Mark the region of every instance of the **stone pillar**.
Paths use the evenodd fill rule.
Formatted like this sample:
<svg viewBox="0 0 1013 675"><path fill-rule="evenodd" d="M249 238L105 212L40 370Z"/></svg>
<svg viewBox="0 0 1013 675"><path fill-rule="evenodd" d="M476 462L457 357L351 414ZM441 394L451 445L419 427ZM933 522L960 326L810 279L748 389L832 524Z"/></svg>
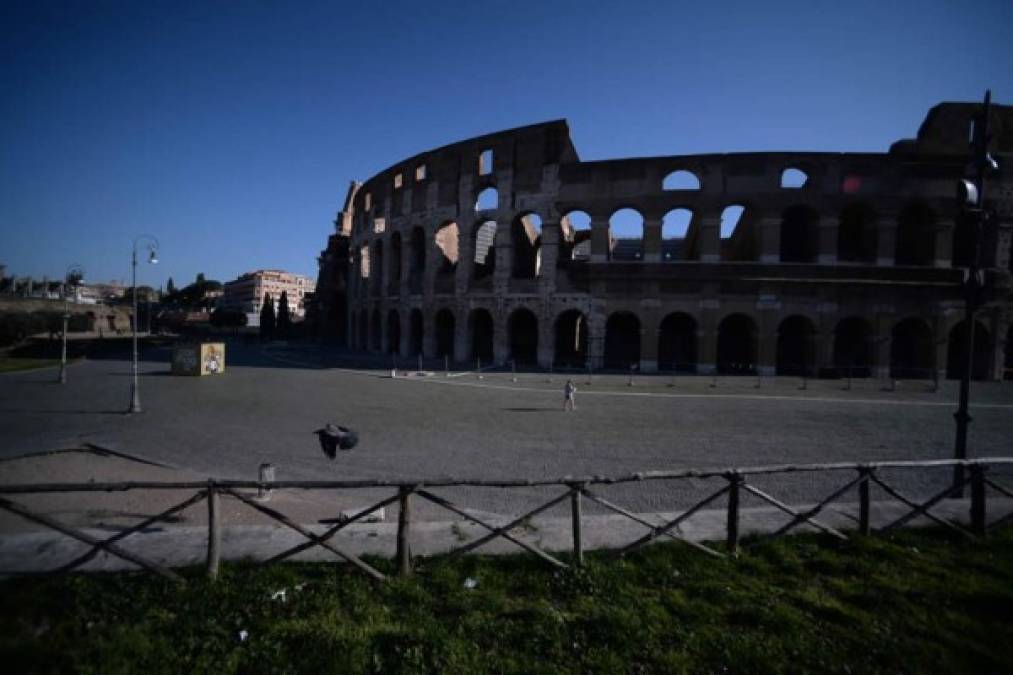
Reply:
<svg viewBox="0 0 1013 675"><path fill-rule="evenodd" d="M644 238L643 244L644 248L643 262L656 263L661 262L662 232L662 220L658 218L645 218L643 226Z"/></svg>
<svg viewBox="0 0 1013 675"><path fill-rule="evenodd" d="M760 263L780 263L780 248L781 218L777 217L763 216L758 223L758 227L760 235L759 240Z"/></svg>
<svg viewBox="0 0 1013 675"><path fill-rule="evenodd" d="M610 257L609 244L609 224L607 220L603 220L593 215L591 225L591 262L604 262L608 261Z"/></svg>
<svg viewBox="0 0 1013 675"><path fill-rule="evenodd" d="M588 320L588 353L592 368L596 369L600 369L603 364L605 334L606 320L604 315L592 308Z"/></svg>
<svg viewBox="0 0 1013 675"><path fill-rule="evenodd" d="M943 315L935 316L932 322L933 346L933 367L939 380L944 380L946 376L949 341L949 333L947 329L947 323Z"/></svg>
<svg viewBox="0 0 1013 675"><path fill-rule="evenodd" d="M422 352L424 358L434 358L436 354L435 317L435 312L423 307L423 339Z"/></svg>
<svg viewBox="0 0 1013 675"><path fill-rule="evenodd" d="M893 317L888 314L877 313L875 320L874 351L874 372L876 377L883 379L888 378L890 373L890 361L892 334Z"/></svg>
<svg viewBox="0 0 1013 675"><path fill-rule="evenodd" d="M458 222L459 232L458 248L459 254L455 274L455 293L459 296L467 294L473 272L474 258L474 233L476 224L468 220L463 223Z"/></svg>
<svg viewBox="0 0 1013 675"><path fill-rule="evenodd" d="M494 253L496 257L493 282L495 294L501 297L507 294L509 290L512 273L513 251L510 228L497 223Z"/></svg>
<svg viewBox="0 0 1013 675"><path fill-rule="evenodd" d="M990 352L992 356L989 372L989 380L1002 381L1004 375L1006 342L1009 337L1010 325L1008 316L1004 318L1000 311L992 312L991 320L985 322L991 332L992 342L992 348Z"/></svg>
<svg viewBox="0 0 1013 675"><path fill-rule="evenodd" d="M462 310L456 313L453 355L453 360L458 363L462 363L468 360L470 355L471 350L469 330L469 313L466 308L462 308Z"/></svg>
<svg viewBox="0 0 1013 675"><path fill-rule="evenodd" d="M656 310L649 313L642 311L640 335L640 352L641 356L639 366L641 373L654 373L658 371L658 354L659 328L659 321L656 315Z"/></svg>
<svg viewBox="0 0 1013 675"><path fill-rule="evenodd" d="M771 306L760 307L757 346L757 373L762 376L774 376L776 372L776 358L778 338L778 308Z"/></svg>
<svg viewBox="0 0 1013 675"><path fill-rule="evenodd" d="M818 249L818 263L832 265L837 263L839 226L839 218L825 216L820 219L818 226L819 230Z"/></svg>
<svg viewBox="0 0 1013 675"><path fill-rule="evenodd" d="M407 308L400 313L400 320L401 328L400 333L399 350L398 352L400 357L405 358L409 357L409 353L411 338L411 308Z"/></svg>
<svg viewBox="0 0 1013 675"><path fill-rule="evenodd" d="M717 369L717 313L720 308L720 301L715 298L708 298L700 301L699 323L697 333L697 374L708 375L715 373Z"/></svg>
<svg viewBox="0 0 1013 675"><path fill-rule="evenodd" d="M496 311L493 317L494 332L493 339L493 347L494 361L498 364L503 364L507 362L510 357L510 349L508 323L506 313L502 311Z"/></svg>
<svg viewBox="0 0 1013 675"><path fill-rule="evenodd" d="M887 219L883 218L878 221L876 226L877 234L876 240L877 244L876 261L876 266L891 266L895 264L896 244L896 236L897 224L895 218Z"/></svg>
<svg viewBox="0 0 1013 675"><path fill-rule="evenodd" d="M539 367L547 369L552 366L554 355L554 340L555 334L553 320L553 316L544 314L538 317L538 336L537 359Z"/></svg>
<svg viewBox="0 0 1013 675"><path fill-rule="evenodd" d="M399 296L403 302L409 295L409 284L411 260L411 238L409 229L409 236L405 237L402 233L401 255L400 274L399 286L400 286Z"/></svg>
<svg viewBox="0 0 1013 675"><path fill-rule="evenodd" d="M935 227L934 267L941 268L947 268L952 266L953 237L955 226L954 221L950 220L940 220Z"/></svg>
<svg viewBox="0 0 1013 675"><path fill-rule="evenodd" d="M700 254L699 258L701 262L720 262L720 248L721 244L720 233L721 218L720 215L706 215L701 217L699 223L699 235Z"/></svg>
<svg viewBox="0 0 1013 675"><path fill-rule="evenodd" d="M425 227L425 267L423 279L423 294L427 301L431 301L435 291L435 280L441 253L440 249L436 244L434 227Z"/></svg>
<svg viewBox="0 0 1013 675"><path fill-rule="evenodd" d="M558 221L554 223L543 223L541 236L540 255L540 265L538 273L538 281L540 292L543 296L548 296L555 292L558 255L561 232Z"/></svg>

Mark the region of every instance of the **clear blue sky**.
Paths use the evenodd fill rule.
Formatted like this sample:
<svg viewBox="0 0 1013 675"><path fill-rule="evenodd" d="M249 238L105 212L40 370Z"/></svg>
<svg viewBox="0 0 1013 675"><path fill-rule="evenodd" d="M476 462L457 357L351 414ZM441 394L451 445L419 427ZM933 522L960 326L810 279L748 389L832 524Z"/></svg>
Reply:
<svg viewBox="0 0 1013 675"><path fill-rule="evenodd" d="M979 100L988 86L998 102L1013 103L1013 1L689 2L520 2L115 2L6 0L0 8L0 256L9 273L62 276L69 263L80 262L91 280L129 279L131 242L136 234L150 232L161 239L161 265L139 269L143 282L187 284L199 272L224 281L255 267L277 267L316 276L316 262L350 180L366 178L395 161L430 148L490 131L565 117L582 158L764 150L884 151L897 138L913 136L927 109L941 100Z"/></svg>

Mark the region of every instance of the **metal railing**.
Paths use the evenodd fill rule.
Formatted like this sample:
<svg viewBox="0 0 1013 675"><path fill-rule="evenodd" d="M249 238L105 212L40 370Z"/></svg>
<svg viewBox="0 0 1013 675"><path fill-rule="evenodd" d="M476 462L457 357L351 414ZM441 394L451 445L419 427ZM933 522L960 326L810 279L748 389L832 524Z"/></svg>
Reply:
<svg viewBox="0 0 1013 675"><path fill-rule="evenodd" d="M989 529L1013 520L1013 511L988 523L986 503L988 489L1013 500L1013 491L988 476L991 469L1013 466L1013 456L967 460L891 461L860 463L789 464L758 467L640 472L611 477L597 476L501 480L455 479L312 481L254 481L222 480L167 482L52 483L0 485L0 508L89 545L91 549L53 572L71 572L103 551L180 583L184 579L166 566L118 546L119 542L202 501L207 501L208 522L206 571L212 579L218 576L222 527L221 496L231 497L302 535L307 540L269 558L263 564L279 562L316 546L322 547L379 582L387 577L366 561L332 541L340 531L394 502L399 506L395 556L398 575L408 575L428 564L412 557L412 496L425 500L487 530L487 534L451 549L445 556L450 558L471 552L497 538L505 539L559 569L584 564L582 499L647 528L646 534L614 550L620 556L666 536L713 557L735 556L740 548L740 522L742 497L747 493L787 514L791 520L756 541L785 535L804 524L839 539L850 539L848 534L816 518L822 511L851 491L858 490L857 535L862 536L894 530L921 516L968 537L983 537ZM198 490L187 499L103 540L11 500L11 496L50 493L124 492L134 490ZM240 490L357 490L393 487L395 493L342 519L319 535ZM658 524L602 496L598 487L660 480L677 481L715 478L724 484L665 522ZM564 491L504 524L495 524L431 492L434 488L479 487L510 489L562 487ZM751 477L799 473L853 472L855 476L810 507L792 507L750 482ZM572 550L568 562L511 533L536 515L569 501L572 530ZM953 467L959 465L967 469L959 486L950 484L926 500L907 496L884 478L881 472ZM716 544L693 541L682 536L676 528L720 498L725 498L724 552ZM932 509L969 483L970 491L969 526L934 514ZM874 484L907 509L902 515L873 527L870 488Z"/></svg>

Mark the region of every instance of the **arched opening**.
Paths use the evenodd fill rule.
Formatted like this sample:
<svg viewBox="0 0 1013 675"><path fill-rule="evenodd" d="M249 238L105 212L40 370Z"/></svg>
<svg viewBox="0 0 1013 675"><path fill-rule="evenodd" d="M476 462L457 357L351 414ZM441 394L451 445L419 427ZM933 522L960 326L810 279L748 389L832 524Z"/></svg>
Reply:
<svg viewBox="0 0 1013 675"><path fill-rule="evenodd" d="M471 358L478 358L490 363L493 356L493 344L494 326L492 317L488 310L482 309L474 309L469 316L469 327L471 350Z"/></svg>
<svg viewBox="0 0 1013 675"><path fill-rule="evenodd" d="M631 208L623 208L618 210L610 217L609 224L610 255L613 260L640 260L643 256L643 218L639 212Z"/></svg>
<svg viewBox="0 0 1013 675"><path fill-rule="evenodd" d="M475 253L473 268L473 279L477 281L491 277L495 269L495 241L497 226L496 221L485 221L476 228L474 234L474 244L473 249Z"/></svg>
<svg viewBox="0 0 1013 675"><path fill-rule="evenodd" d="M660 324L658 338L658 366L660 370L692 373L696 372L697 358L697 327L696 322L690 315L683 313L673 313L666 316Z"/></svg>
<svg viewBox="0 0 1013 675"><path fill-rule="evenodd" d="M561 217L560 224L561 233L557 266L563 269L571 260L578 261L590 260L591 220L590 215L582 211L572 211Z"/></svg>
<svg viewBox="0 0 1013 675"><path fill-rule="evenodd" d="M808 180L807 174L803 171L797 168L792 167L784 169L781 175L780 187L784 189L798 189L804 187Z"/></svg>
<svg viewBox="0 0 1013 675"><path fill-rule="evenodd" d="M699 179L695 174L687 170L680 170L669 173L663 180L663 190L669 191L674 190L699 190L701 186Z"/></svg>
<svg viewBox="0 0 1013 675"><path fill-rule="evenodd" d="M455 274L459 256L459 230L456 222L447 222L440 226L435 235L435 243L440 253L440 258L437 265L437 276L451 276Z"/></svg>
<svg viewBox="0 0 1013 675"><path fill-rule="evenodd" d="M387 342L386 351L390 354L398 354L400 347L400 317L397 311L392 309L388 312L387 319Z"/></svg>
<svg viewBox="0 0 1013 675"><path fill-rule="evenodd" d="M400 284L402 260L402 239L399 232L394 232L391 237L390 254L390 276L388 288L388 293L394 295L400 294Z"/></svg>
<svg viewBox="0 0 1013 675"><path fill-rule="evenodd" d="M691 210L683 208L677 208L666 213L662 222L661 258L663 262L669 262L689 258L686 248L686 241L693 215Z"/></svg>
<svg viewBox="0 0 1013 675"><path fill-rule="evenodd" d="M876 214L870 206L864 203L853 203L844 207L841 211L838 228L837 257L840 262L870 263L875 262L877 245L876 228Z"/></svg>
<svg viewBox="0 0 1013 675"><path fill-rule="evenodd" d="M776 374L783 375L808 376L813 375L813 366L815 362L815 330L811 321L804 316L796 315L787 318L781 322L778 331L776 358Z"/></svg>
<svg viewBox="0 0 1013 675"><path fill-rule="evenodd" d="M818 249L818 213L813 209L807 206L798 205L789 208L784 211L780 228L780 262L810 263L816 261Z"/></svg>
<svg viewBox="0 0 1013 675"><path fill-rule="evenodd" d="M952 328L949 335L947 355L946 375L947 379L960 379L963 375L967 363L968 353L968 334L966 318ZM971 378L977 380L989 379L992 359L992 346L990 333L983 323L976 321L974 327L974 342Z"/></svg>
<svg viewBox="0 0 1013 675"><path fill-rule="evenodd" d="M384 256L383 245L383 240L377 240L374 244L371 265L372 282L371 284L372 292L377 295L382 293Z"/></svg>
<svg viewBox="0 0 1013 675"><path fill-rule="evenodd" d="M756 325L750 317L742 314L734 314L723 319L719 326L718 332L717 355L717 371L722 374L738 375L755 374L756 370L757 338L757 330Z"/></svg>
<svg viewBox="0 0 1013 675"><path fill-rule="evenodd" d="M604 349L604 364L606 368L616 368L627 369L632 365L639 365L640 359L640 321L633 313L620 311L612 314L607 319Z"/></svg>
<svg viewBox="0 0 1013 675"><path fill-rule="evenodd" d="M890 373L892 378L903 379L925 379L931 377L933 365L933 342L929 326L921 319L909 318L897 323L892 331Z"/></svg>
<svg viewBox="0 0 1013 675"><path fill-rule="evenodd" d="M518 364L532 364L537 362L538 332L538 323L534 313L527 309L521 308L513 312L509 318L508 325L511 358Z"/></svg>
<svg viewBox="0 0 1013 675"><path fill-rule="evenodd" d="M559 367L581 367L585 365L587 360L588 331L586 318L579 310L571 309L559 315L556 321L555 334L554 364Z"/></svg>
<svg viewBox="0 0 1013 675"><path fill-rule="evenodd" d="M412 309L410 316L410 329L408 351L408 356L415 356L421 354L423 350L424 326L423 313L418 309Z"/></svg>
<svg viewBox="0 0 1013 675"><path fill-rule="evenodd" d="M494 210L498 208L498 191L493 187L488 187L480 192L476 201L475 210L478 211Z"/></svg>
<svg viewBox="0 0 1013 675"><path fill-rule="evenodd" d="M517 217L511 227L513 262L512 277L520 279L527 279L534 278L539 275L542 220L537 214L531 213Z"/></svg>
<svg viewBox="0 0 1013 675"><path fill-rule="evenodd" d="M918 201L908 204L899 214L897 226L896 239L895 261L897 265L918 266L930 266L934 263L935 247L935 230L936 218L935 213L925 202Z"/></svg>
<svg viewBox="0 0 1013 675"><path fill-rule="evenodd" d="M453 357L454 351L455 319L453 313L448 309L441 309L435 317L436 356L441 358L445 356Z"/></svg>
<svg viewBox="0 0 1013 675"><path fill-rule="evenodd" d="M743 205L728 205L722 212L720 226L720 258L724 261L756 261L758 248L751 215Z"/></svg>
<svg viewBox="0 0 1013 675"><path fill-rule="evenodd" d="M974 257L975 219L967 214L962 213L956 220L952 240L952 267L969 267Z"/></svg>
<svg viewBox="0 0 1013 675"><path fill-rule="evenodd" d="M850 317L839 321L835 328L833 351L834 366L839 376L867 377L871 375L873 363L872 330L870 323L859 317Z"/></svg>
<svg viewBox="0 0 1013 675"><path fill-rule="evenodd" d="M413 294L419 294L423 292L423 282L425 270L426 258L426 249L425 232L422 226L415 226L411 232L410 247L409 292Z"/></svg>
<svg viewBox="0 0 1013 675"><path fill-rule="evenodd" d="M374 308L372 315L370 333L370 351L380 351L381 349L382 327L380 310L378 308Z"/></svg>

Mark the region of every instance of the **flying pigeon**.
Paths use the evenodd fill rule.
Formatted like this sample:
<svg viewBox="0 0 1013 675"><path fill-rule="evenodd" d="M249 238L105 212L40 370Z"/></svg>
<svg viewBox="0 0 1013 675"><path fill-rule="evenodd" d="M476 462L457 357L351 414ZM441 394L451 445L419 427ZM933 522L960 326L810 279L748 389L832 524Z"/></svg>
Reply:
<svg viewBox="0 0 1013 675"><path fill-rule="evenodd" d="M332 460L336 458L337 449L348 450L352 449L358 442L358 435L353 431L345 427L327 423L324 428L316 430L314 433L318 436L321 448L325 455Z"/></svg>

